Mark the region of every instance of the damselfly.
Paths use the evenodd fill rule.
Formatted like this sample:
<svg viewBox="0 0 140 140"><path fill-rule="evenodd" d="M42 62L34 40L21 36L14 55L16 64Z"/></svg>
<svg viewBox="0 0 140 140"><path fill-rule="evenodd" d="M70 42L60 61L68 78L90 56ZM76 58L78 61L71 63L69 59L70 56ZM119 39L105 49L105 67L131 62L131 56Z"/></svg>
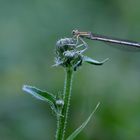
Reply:
<svg viewBox="0 0 140 140"><path fill-rule="evenodd" d="M131 41L119 39L114 38L110 37L109 37L102 35L95 34L91 32L81 32L77 30L73 30L72 33L74 36L75 37L76 37L78 41L78 39L82 40L83 44L86 44L85 40L84 42L82 38L88 38L86 39L101 41L113 44L123 45L125 46L129 46L137 48L140 48L140 42Z"/></svg>

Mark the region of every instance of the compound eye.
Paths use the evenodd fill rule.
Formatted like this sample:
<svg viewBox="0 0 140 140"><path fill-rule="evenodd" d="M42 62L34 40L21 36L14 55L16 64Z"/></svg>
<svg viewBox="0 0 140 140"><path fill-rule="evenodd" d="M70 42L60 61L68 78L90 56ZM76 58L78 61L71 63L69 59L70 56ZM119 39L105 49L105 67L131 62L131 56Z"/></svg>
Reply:
<svg viewBox="0 0 140 140"><path fill-rule="evenodd" d="M72 33L72 35L78 35L78 30L73 30Z"/></svg>

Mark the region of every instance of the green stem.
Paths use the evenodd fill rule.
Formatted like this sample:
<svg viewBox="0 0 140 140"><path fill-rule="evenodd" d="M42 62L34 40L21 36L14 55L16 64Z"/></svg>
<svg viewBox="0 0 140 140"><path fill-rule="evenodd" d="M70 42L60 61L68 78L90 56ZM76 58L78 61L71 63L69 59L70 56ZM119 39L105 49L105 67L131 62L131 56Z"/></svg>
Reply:
<svg viewBox="0 0 140 140"><path fill-rule="evenodd" d="M56 140L64 140L64 139L66 128L67 121L69 108L70 103L70 99L71 95L72 84L73 70L70 68L66 68L66 74L64 86L64 91L63 95L64 105L62 111L62 116L58 115L60 116L57 116L57 127L56 136Z"/></svg>

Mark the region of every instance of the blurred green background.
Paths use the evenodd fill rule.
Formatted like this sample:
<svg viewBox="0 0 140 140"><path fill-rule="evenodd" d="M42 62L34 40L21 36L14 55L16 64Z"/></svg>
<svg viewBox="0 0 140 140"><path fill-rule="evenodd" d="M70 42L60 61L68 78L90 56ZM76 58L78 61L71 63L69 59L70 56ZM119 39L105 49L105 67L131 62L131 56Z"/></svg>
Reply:
<svg viewBox="0 0 140 140"><path fill-rule="evenodd" d="M140 41L140 0L134 0L69 0L0 0L0 140L53 140L56 127L56 120L47 104L36 99L26 94L22 90L22 85L24 84L33 85L39 88L55 93L63 91L64 71L61 67L55 68L51 67L54 63L54 54L55 44L58 39L65 37L71 37L71 31L74 29L78 29L82 31L89 31L115 37ZM99 100L101 104L91 121L81 134L77 138L77 140L140 140L140 52L123 51L110 47L102 43L86 40L90 47L85 53L87 55L98 60L102 60L106 58L110 58L110 60L102 66L94 66L86 64L75 73L72 94L71 107L69 115L68 129L67 136L83 122L89 115Z"/></svg>

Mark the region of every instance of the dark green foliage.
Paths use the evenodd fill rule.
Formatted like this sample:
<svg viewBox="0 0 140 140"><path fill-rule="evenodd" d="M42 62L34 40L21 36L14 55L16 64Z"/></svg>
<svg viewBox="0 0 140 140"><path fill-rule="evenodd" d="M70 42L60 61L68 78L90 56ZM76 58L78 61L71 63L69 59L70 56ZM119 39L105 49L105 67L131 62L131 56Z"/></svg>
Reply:
<svg viewBox="0 0 140 140"><path fill-rule="evenodd" d="M61 115L60 112L61 108L62 109L64 102L63 104L63 100L58 98L51 93L50 93L46 91L44 91L32 86L24 85L22 89L27 93L31 94L32 95L36 98L40 100L45 101L49 104L51 108L56 114L57 115Z"/></svg>
<svg viewBox="0 0 140 140"><path fill-rule="evenodd" d="M85 127L88 123L93 115L97 109L99 105L99 102L93 111L90 115L85 122L83 122L81 126L76 129L66 140L74 140L77 136Z"/></svg>
<svg viewBox="0 0 140 140"><path fill-rule="evenodd" d="M107 60L108 62L108 58L102 61L98 61L86 56L84 56L83 59L83 61L89 63L90 64L97 65L101 65L104 64Z"/></svg>

